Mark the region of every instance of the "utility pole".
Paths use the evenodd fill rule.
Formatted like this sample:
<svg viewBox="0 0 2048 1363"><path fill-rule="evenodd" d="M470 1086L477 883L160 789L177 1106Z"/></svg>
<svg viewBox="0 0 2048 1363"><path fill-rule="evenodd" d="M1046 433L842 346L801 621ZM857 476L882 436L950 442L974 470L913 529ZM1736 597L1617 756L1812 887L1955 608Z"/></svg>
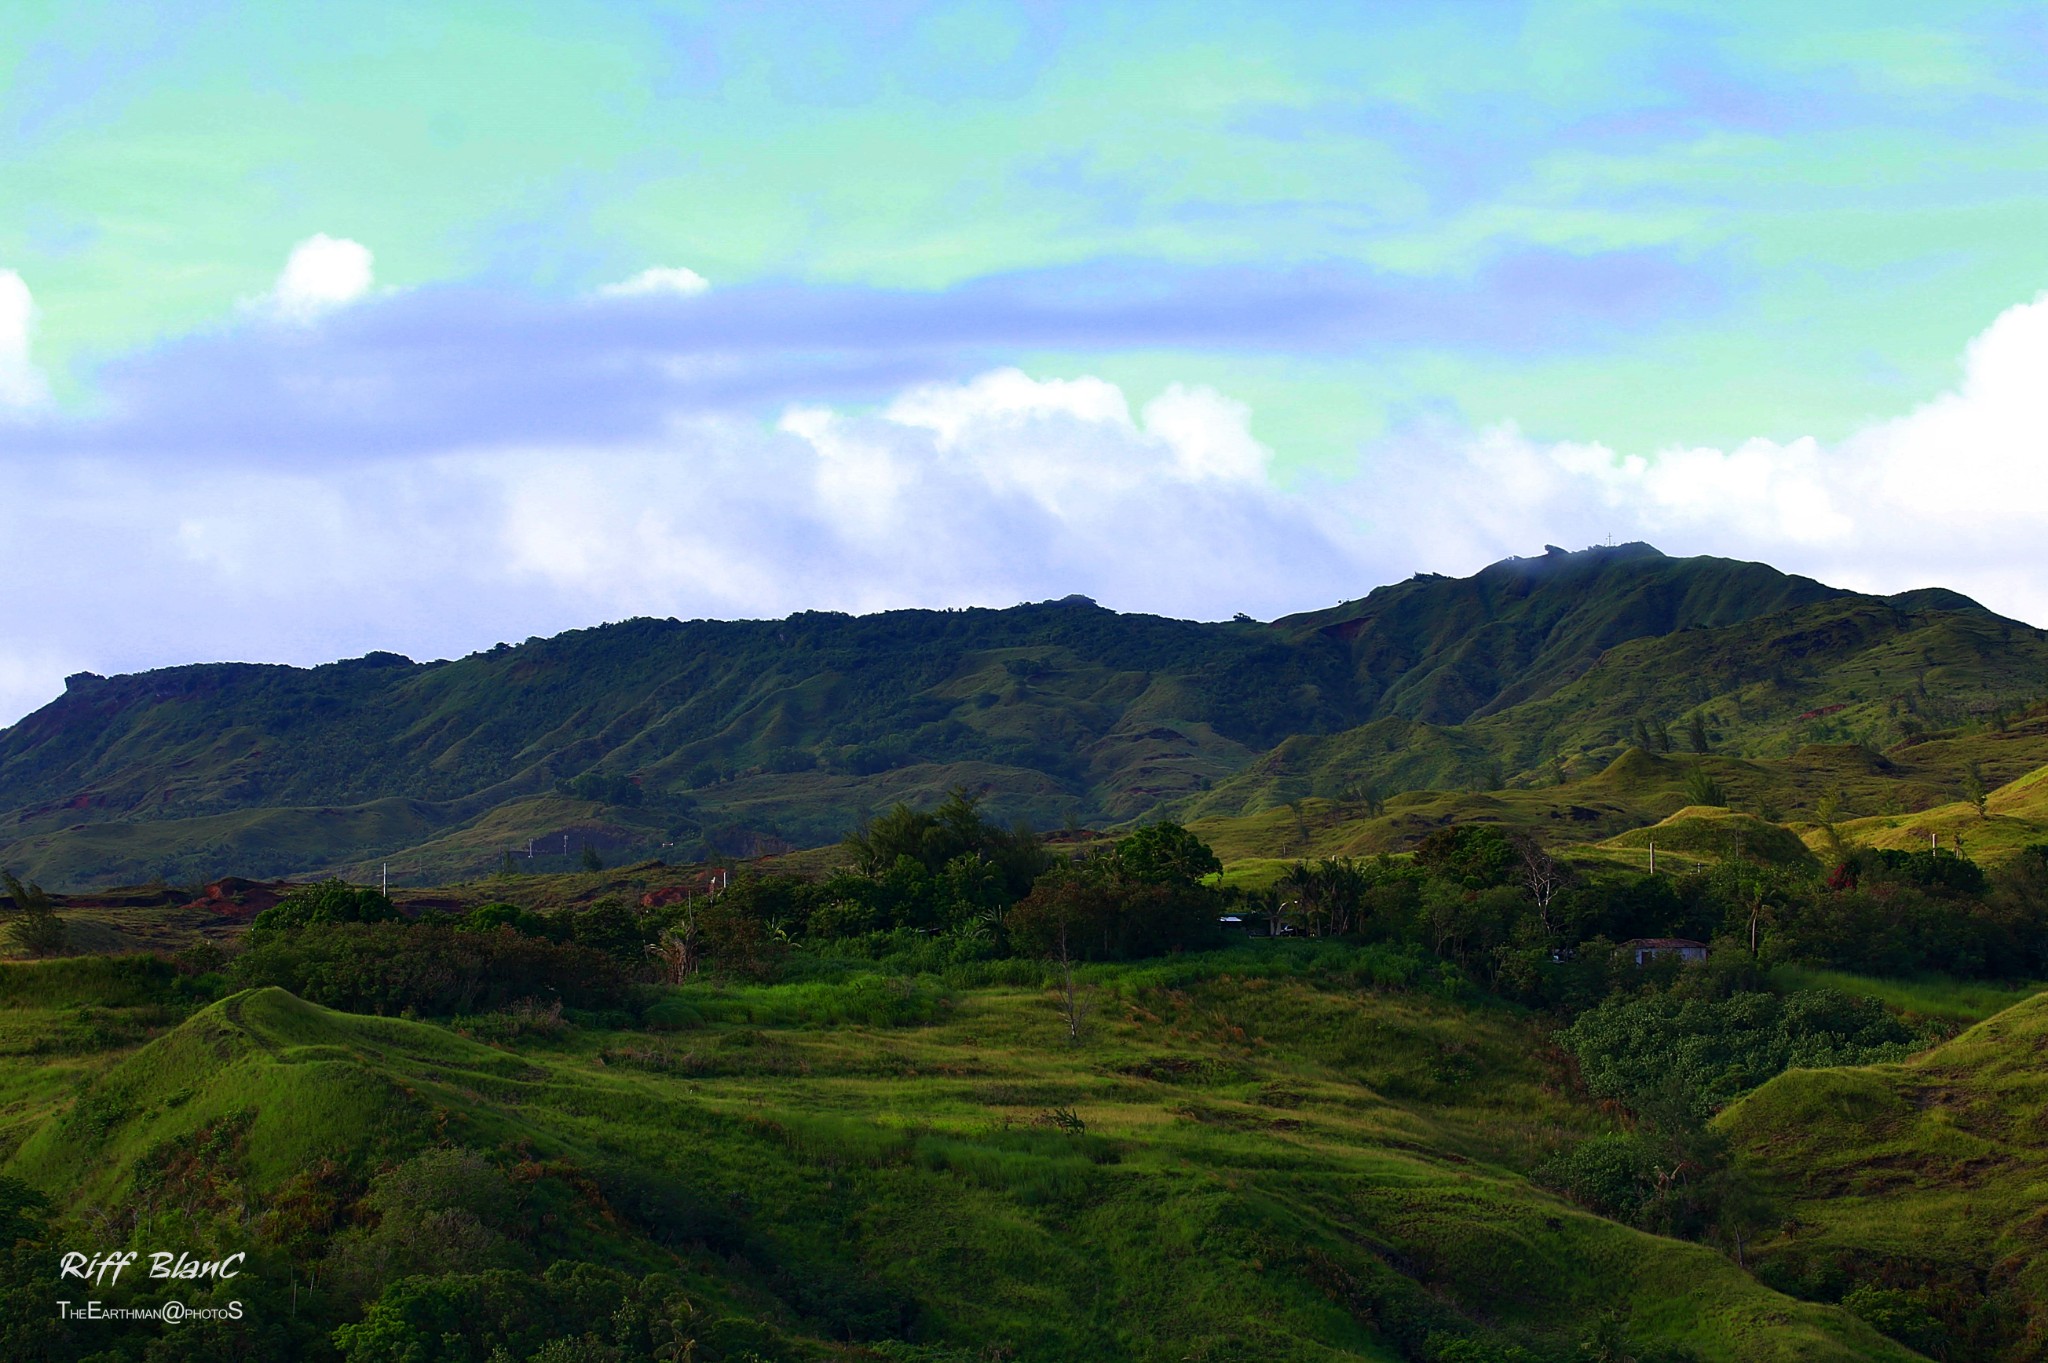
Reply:
<svg viewBox="0 0 2048 1363"><path fill-rule="evenodd" d="M1649 859L1649 874L1654 875L1656 871L1655 849L1654 838L1648 839Z"/></svg>
<svg viewBox="0 0 2048 1363"><path fill-rule="evenodd" d="M388 861L382 865L382 882L381 891L388 899Z"/></svg>

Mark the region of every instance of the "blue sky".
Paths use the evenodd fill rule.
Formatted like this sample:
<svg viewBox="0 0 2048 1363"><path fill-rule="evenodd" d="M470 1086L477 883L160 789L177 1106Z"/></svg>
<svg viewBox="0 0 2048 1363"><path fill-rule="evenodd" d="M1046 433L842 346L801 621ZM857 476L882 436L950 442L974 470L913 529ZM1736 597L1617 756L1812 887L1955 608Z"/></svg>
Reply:
<svg viewBox="0 0 2048 1363"><path fill-rule="evenodd" d="M1084 6L1047 4L307 6L10 5L0 24L0 479L17 517L13 637L0 648L0 721L49 699L66 673L229 657L311 662L379 647L437 657L626 614L733 615L1019 601L1083 590L1114 606L1210 617L1319 607L1419 569L1466 572L1502 554L1615 537L1756 558L1872 590L1941 582L2038 621L2042 326L2032 309L2048 278L2048 41L2038 6L1460 4Z"/></svg>

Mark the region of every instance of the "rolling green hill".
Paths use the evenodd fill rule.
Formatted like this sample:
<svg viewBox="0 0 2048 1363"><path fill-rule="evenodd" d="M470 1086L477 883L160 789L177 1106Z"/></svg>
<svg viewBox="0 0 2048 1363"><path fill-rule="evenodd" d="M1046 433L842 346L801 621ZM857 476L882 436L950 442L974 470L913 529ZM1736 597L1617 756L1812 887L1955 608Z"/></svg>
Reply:
<svg viewBox="0 0 2048 1363"><path fill-rule="evenodd" d="M2048 995L2037 995L1986 1020L1949 1042L1899 1064L1786 1072L1727 1109L1719 1123L1759 1174L1783 1212L1782 1228L1758 1245L1759 1276L1801 1296L1847 1303L1938 1358L1958 1349L2015 1363L2041 1358L2048 1342L2048 1137L2048 1073L2040 1062L2048 1046Z"/></svg>
<svg viewBox="0 0 2048 1363"><path fill-rule="evenodd" d="M117 1239L252 1256L232 1294L255 1301L256 1323L217 1340L287 1358L360 1318L420 1334L419 1300L475 1300L493 1269L547 1289L540 1266L558 1257L664 1276L678 1357L978 1359L1499 1359L1619 1356L1755 1363L1912 1358L1845 1311L1776 1294L1709 1247L1649 1235L1597 1217L1530 1183L1529 1170L1553 1148L1610 1120L1549 1082L1531 1018L1373 979L1401 964L1372 952L1304 947L1094 971L1105 1007L1082 1045L1069 1045L1038 979L957 987L921 1025L831 1019L875 981L681 989L649 1013L674 1019L661 1031L545 1027L488 1044L442 1025L332 1013L273 988L233 994L137 1046L143 1002L56 966L9 967L0 1041L7 1174L60 1197L80 1224L117 1209ZM555 1301L545 1338L623 1327L588 1268L579 1293ZM498 1324L471 1309L423 1332L472 1341L435 1357L484 1357ZM78 1027L66 981L96 1004L96 1033ZM21 1044L35 1034L64 1038L61 1064ZM359 1359L401 1357L344 1333ZM529 1357L537 1341L501 1335L510 1357Z"/></svg>
<svg viewBox="0 0 2048 1363"><path fill-rule="evenodd" d="M863 816L902 800L927 805L956 783L987 792L993 811L1048 826L1253 816L1312 797L1342 805L1418 791L1409 803L1486 790L1512 805L1520 792L1598 781L1631 787L1631 799L1562 801L1596 813L1584 834L1606 836L1671 814L1694 743L1739 766L1721 777L1771 819L1790 817L1835 784L1857 792L1844 816L1904 813L1960 798L1963 755L1938 744L1980 743L1994 785L2048 761L2048 744L1985 744L2048 687L2048 636L1940 590L1880 598L1845 592L1759 564L1665 556L1642 544L1507 560L1464 580L1423 575L1311 616L1209 624L1116 614L1082 598L997 610L797 615L778 622L635 620L428 664L381 653L313 669L213 663L110 678L75 675L63 696L0 735L0 864L63 887L381 867L415 883L483 872L514 851L533 869L565 870L587 844L607 859L745 855L831 843ZM1607 774L1634 747L1666 764L1648 788ZM1879 769L1821 773L1814 744Z"/></svg>

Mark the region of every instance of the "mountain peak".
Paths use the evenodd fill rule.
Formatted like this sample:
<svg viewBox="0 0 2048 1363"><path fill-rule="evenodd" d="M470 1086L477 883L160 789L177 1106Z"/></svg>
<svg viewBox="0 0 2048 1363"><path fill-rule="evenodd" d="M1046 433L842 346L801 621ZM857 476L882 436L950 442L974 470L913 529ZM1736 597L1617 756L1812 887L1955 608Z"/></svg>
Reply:
<svg viewBox="0 0 2048 1363"><path fill-rule="evenodd" d="M1667 555L1646 542L1627 542L1617 545L1597 545L1574 551L1546 544L1542 555L1530 556L1511 555L1480 570L1478 577L1499 573L1531 574L1548 573L1574 568L1598 567L1627 562L1669 559Z"/></svg>

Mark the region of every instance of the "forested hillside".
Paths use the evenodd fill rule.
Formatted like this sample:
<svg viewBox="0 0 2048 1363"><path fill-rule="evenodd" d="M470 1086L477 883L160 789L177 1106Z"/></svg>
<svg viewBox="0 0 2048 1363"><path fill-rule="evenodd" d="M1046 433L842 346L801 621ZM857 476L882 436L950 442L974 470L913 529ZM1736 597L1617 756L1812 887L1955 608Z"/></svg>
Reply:
<svg viewBox="0 0 2048 1363"><path fill-rule="evenodd" d="M1507 560L1464 580L1423 575L1327 611L1270 622L1200 623L1114 613L1082 598L1017 607L734 622L637 619L429 664L381 653L315 668L206 663L114 678L75 675L63 696L0 735L0 863L70 886L241 873L290 874L397 858L414 874L438 877L486 868L506 854L716 856L831 843L864 814L964 784L987 793L991 809L1045 826L1116 823L1163 811L1189 816L1247 814L1304 798L1541 786L1597 772L1626 747L1777 758L1812 740L1883 744L1948 725L2005 716L2048 689L2045 636L1941 590L1876 599L1747 562L1665 556L1642 544Z"/></svg>

